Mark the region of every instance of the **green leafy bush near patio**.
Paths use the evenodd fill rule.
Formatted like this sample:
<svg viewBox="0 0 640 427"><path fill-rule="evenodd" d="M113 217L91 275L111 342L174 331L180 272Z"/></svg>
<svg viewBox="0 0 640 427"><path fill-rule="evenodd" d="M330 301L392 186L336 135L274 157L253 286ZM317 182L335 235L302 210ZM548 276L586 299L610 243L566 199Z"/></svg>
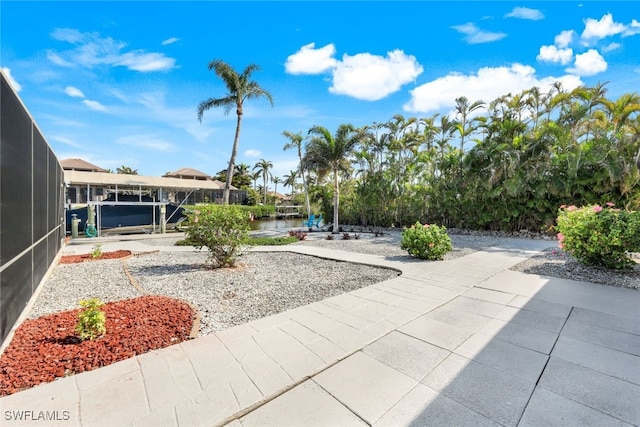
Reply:
<svg viewBox="0 0 640 427"><path fill-rule="evenodd" d="M76 326L76 331L82 340L94 340L106 333L106 317L105 313L101 308L104 304L97 298L92 298L87 300L82 300L79 302L80 306L84 308L78 315L78 322Z"/></svg>
<svg viewBox="0 0 640 427"><path fill-rule="evenodd" d="M246 244L249 234L249 218L245 211L239 207L234 205L225 206L215 205L198 206L187 214L189 226L186 232L186 238L197 248L207 247L209 254L209 260L213 268L233 266L241 250L242 245Z"/></svg>
<svg viewBox="0 0 640 427"><path fill-rule="evenodd" d="M410 255L421 259L432 260L442 260L447 252L452 251L452 244L444 226L440 226L433 224L426 224L422 225L419 221L412 226L407 228L402 232L401 249L407 250Z"/></svg>
<svg viewBox="0 0 640 427"><path fill-rule="evenodd" d="M607 203L604 207L599 205L588 205L579 208L575 206L562 206L559 211L556 228L560 247L584 264L616 269L632 268L635 264L630 253L640 252L640 212L615 209L613 203Z"/></svg>

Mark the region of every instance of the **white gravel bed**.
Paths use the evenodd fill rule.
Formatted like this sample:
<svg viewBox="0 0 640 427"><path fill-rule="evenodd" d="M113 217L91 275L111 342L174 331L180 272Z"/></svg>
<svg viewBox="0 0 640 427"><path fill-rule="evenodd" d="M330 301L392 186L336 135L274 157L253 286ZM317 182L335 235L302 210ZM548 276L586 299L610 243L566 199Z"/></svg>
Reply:
<svg viewBox="0 0 640 427"><path fill-rule="evenodd" d="M46 314L78 308L80 299L97 298L104 302L110 302L130 298L141 295L131 284L125 273L121 259L93 261L71 264L59 264L53 269L52 273L45 282L29 314L30 319Z"/></svg>
<svg viewBox="0 0 640 427"><path fill-rule="evenodd" d="M527 273L580 281L584 281L606 285L640 290L640 263L633 270L619 270L619 271L597 267L584 265L563 251L555 248L549 248L541 253L540 255L536 255L522 262L511 268L511 270Z"/></svg>
<svg viewBox="0 0 640 427"><path fill-rule="evenodd" d="M399 272L393 270L322 259L309 256L290 253L267 253L249 252L240 257L236 268L211 269L204 267L207 253L181 252L161 252L133 257L127 261L130 272L144 289L151 293L181 298L198 307L201 317L200 335L205 335L254 320L390 279L398 276Z"/></svg>

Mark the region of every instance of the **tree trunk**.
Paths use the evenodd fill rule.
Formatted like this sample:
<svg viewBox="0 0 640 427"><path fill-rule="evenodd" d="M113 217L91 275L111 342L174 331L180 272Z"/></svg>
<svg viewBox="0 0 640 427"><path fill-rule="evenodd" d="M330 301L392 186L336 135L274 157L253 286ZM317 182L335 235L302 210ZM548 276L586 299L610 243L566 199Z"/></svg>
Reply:
<svg viewBox="0 0 640 427"><path fill-rule="evenodd" d="M339 231L338 219L339 203L339 188L338 173L337 169L334 169L334 202L333 225L333 229L332 233L338 233Z"/></svg>
<svg viewBox="0 0 640 427"><path fill-rule="evenodd" d="M227 177L224 190L223 197L223 205L229 205L229 201L230 189L234 169L235 165L235 161L237 154L238 145L241 126L242 111L240 107L237 110L237 123L235 133L234 141L231 155L227 172Z"/></svg>
<svg viewBox="0 0 640 427"><path fill-rule="evenodd" d="M299 145L298 148L298 152L300 163L300 168L303 182L303 186L305 194L305 198L307 214L307 219L310 220L311 210L309 196L306 179L305 174L305 170L302 157L301 151Z"/></svg>

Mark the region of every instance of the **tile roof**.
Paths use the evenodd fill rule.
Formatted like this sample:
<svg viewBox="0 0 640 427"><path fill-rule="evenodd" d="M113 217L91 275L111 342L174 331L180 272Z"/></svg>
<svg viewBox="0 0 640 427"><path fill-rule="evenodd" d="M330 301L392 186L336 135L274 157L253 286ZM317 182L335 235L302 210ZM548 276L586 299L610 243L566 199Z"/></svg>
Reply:
<svg viewBox="0 0 640 427"><path fill-rule="evenodd" d="M106 170L88 162L82 159L76 158L66 159L60 160L60 164L61 164L64 170L88 171L91 172L106 172Z"/></svg>

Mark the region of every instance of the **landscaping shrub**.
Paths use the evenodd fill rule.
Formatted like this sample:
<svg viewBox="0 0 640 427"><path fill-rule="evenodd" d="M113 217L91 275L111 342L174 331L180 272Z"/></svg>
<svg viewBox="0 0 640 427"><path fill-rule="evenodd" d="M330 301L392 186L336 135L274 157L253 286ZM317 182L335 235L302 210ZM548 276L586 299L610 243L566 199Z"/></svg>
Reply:
<svg viewBox="0 0 640 427"><path fill-rule="evenodd" d="M443 259L445 254L452 250L452 244L444 226L440 226L433 224L426 224L422 225L419 221L412 226L404 229L402 233L401 249L407 250L410 255L421 259L434 260L439 260Z"/></svg>
<svg viewBox="0 0 640 427"><path fill-rule="evenodd" d="M76 331L82 340L93 340L105 334L106 332L106 317L105 312L100 308L104 305L98 298L93 298L86 300L82 300L79 302L80 306L84 308L78 315L78 322L76 326Z"/></svg>
<svg viewBox="0 0 640 427"><path fill-rule="evenodd" d="M300 240L301 241L306 239L307 235L307 233L302 231L303 230L289 230L289 236L294 237L298 240Z"/></svg>
<svg viewBox="0 0 640 427"><path fill-rule="evenodd" d="M249 218L246 212L238 206L232 205L226 206L214 205L199 206L188 214L189 227L186 232L187 239L197 248L206 247L209 251L211 265L215 268L234 265L242 245L246 243L249 233Z"/></svg>
<svg viewBox="0 0 640 427"><path fill-rule="evenodd" d="M600 266L613 269L621 269L634 267L635 263L629 254L640 251L640 212L615 209L613 203L608 203L604 206L591 205L578 208L574 206L561 206L557 220L558 239L561 248L584 264Z"/></svg>

